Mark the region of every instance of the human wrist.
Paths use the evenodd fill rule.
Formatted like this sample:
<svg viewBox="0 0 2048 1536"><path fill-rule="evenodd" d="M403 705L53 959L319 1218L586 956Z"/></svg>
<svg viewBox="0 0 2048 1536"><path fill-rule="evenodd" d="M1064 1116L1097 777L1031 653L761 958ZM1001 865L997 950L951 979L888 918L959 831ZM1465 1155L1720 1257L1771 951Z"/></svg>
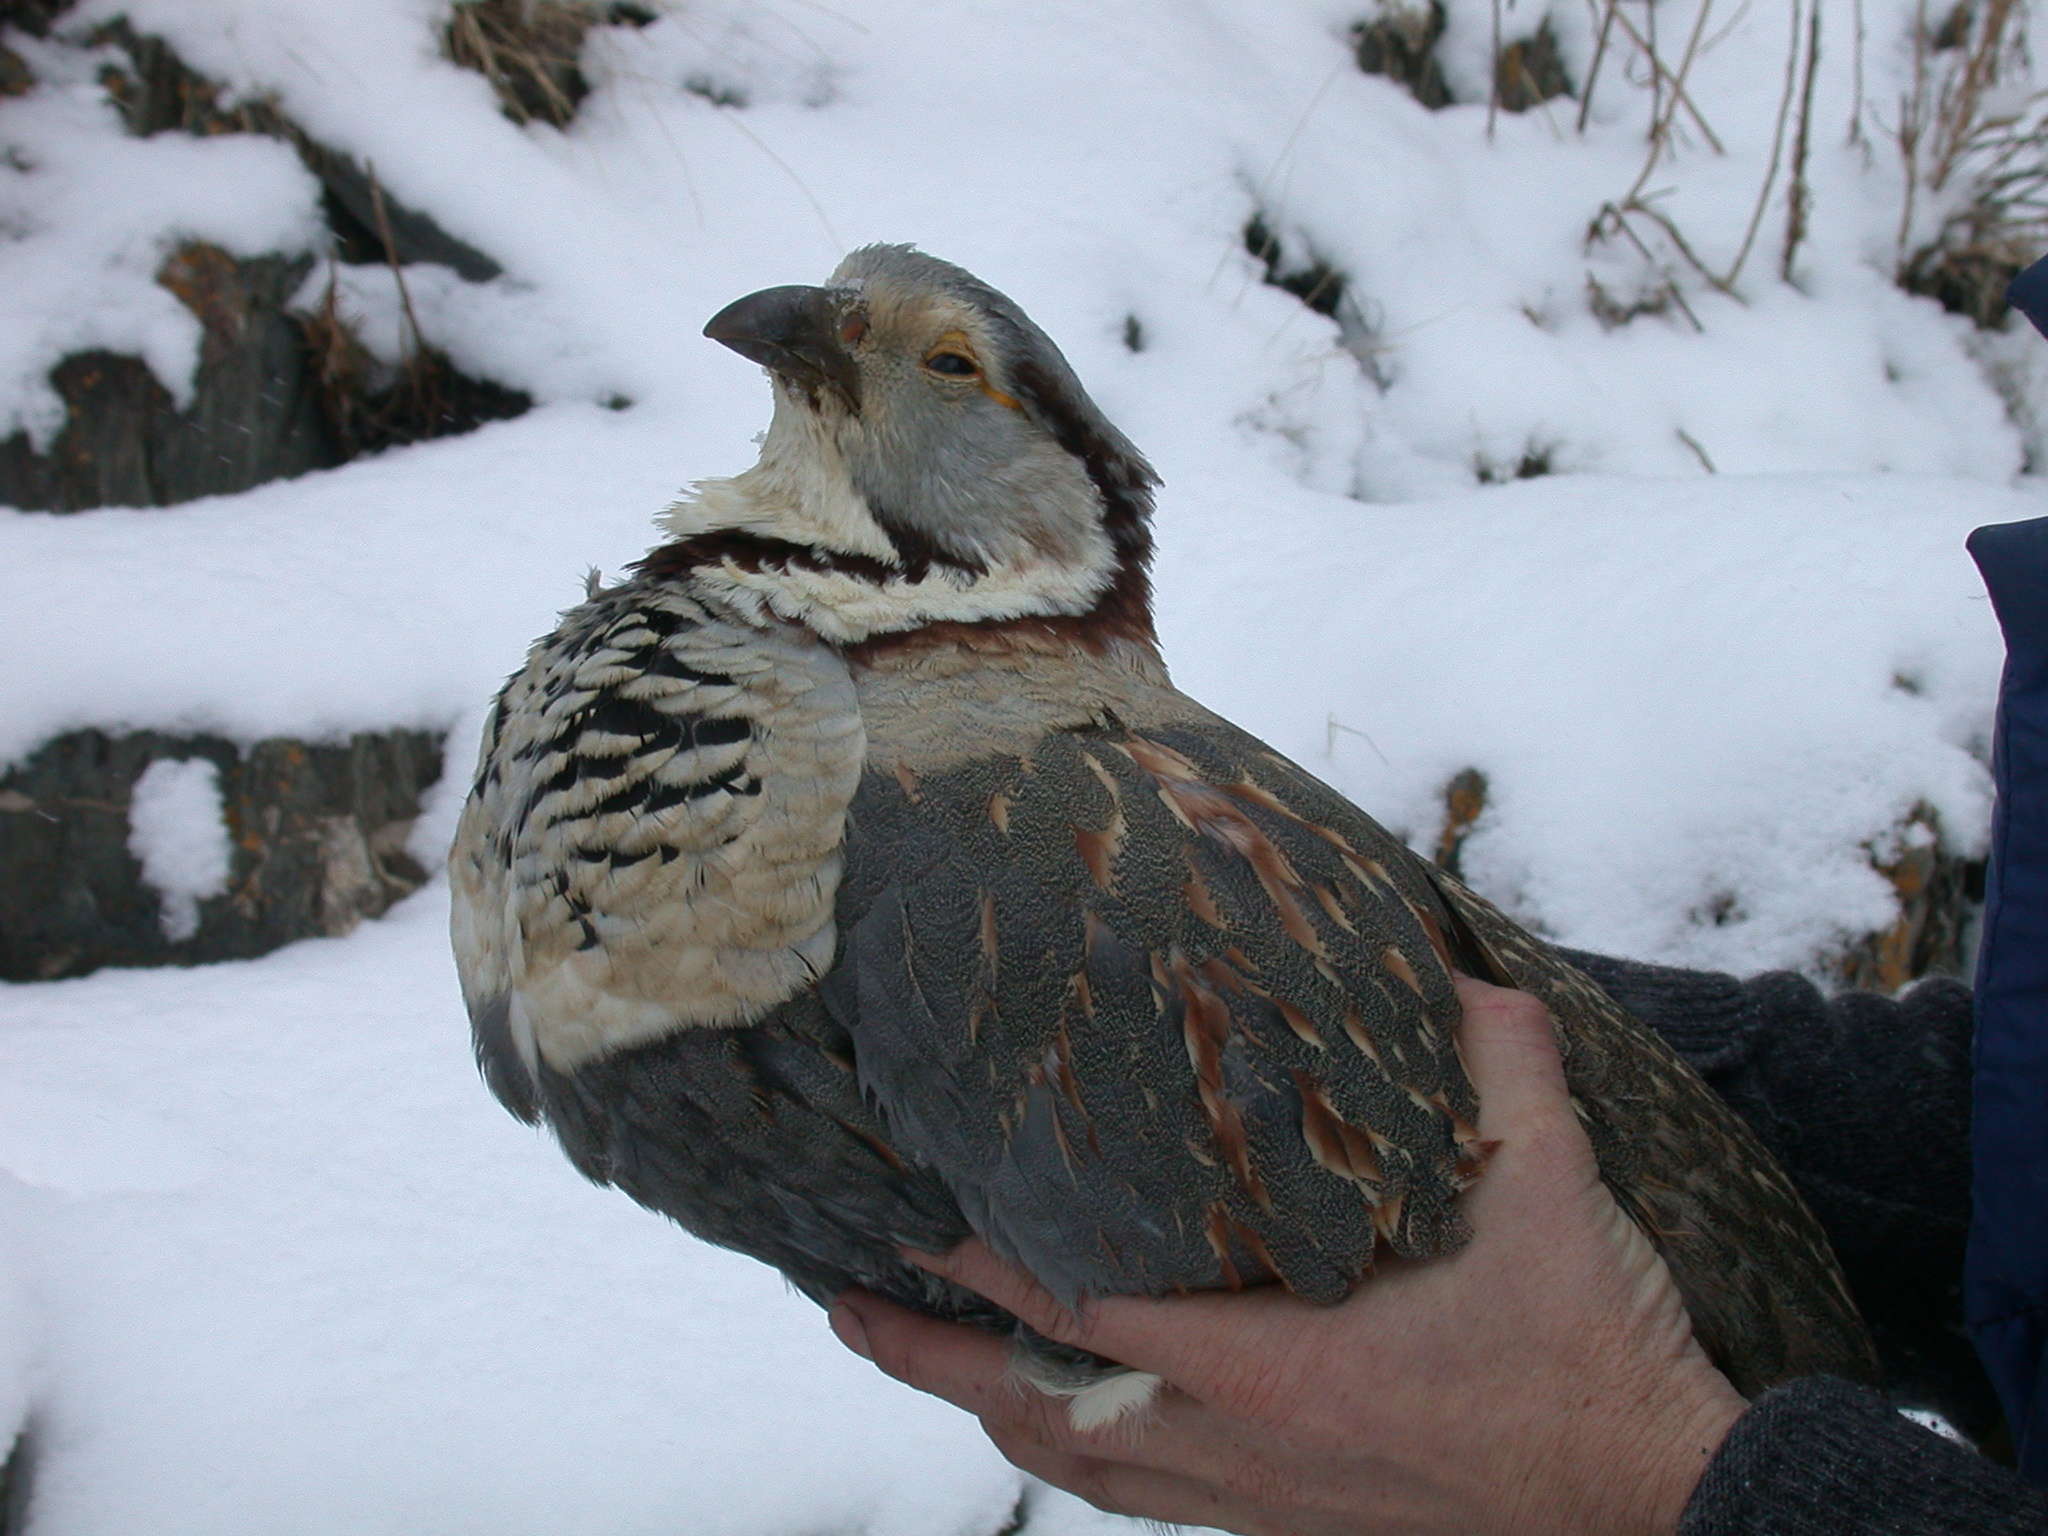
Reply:
<svg viewBox="0 0 2048 1536"><path fill-rule="evenodd" d="M1634 1392L1612 1390L1582 1404L1580 1413L1560 1412L1546 1425L1549 1455L1535 1463L1519 1504L1497 1528L1518 1536L1675 1536L1695 1487L1749 1403L1703 1358L1668 1366Z"/></svg>
<svg viewBox="0 0 2048 1536"><path fill-rule="evenodd" d="M1726 1379L1702 1359L1696 1369L1683 1372L1683 1389L1637 1421L1638 1441L1632 1455L1621 1459L1616 1475L1627 1478L1635 1494L1616 1510L1617 1519L1607 1523L1589 1522L1584 1529L1611 1532L1613 1536L1674 1536L1700 1479L1748 1404Z"/></svg>

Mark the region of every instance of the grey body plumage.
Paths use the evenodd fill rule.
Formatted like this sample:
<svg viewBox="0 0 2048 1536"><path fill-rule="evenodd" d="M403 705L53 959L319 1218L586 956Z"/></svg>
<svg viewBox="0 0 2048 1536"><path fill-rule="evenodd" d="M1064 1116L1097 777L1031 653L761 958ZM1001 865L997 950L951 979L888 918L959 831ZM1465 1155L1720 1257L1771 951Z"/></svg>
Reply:
<svg viewBox="0 0 2048 1536"><path fill-rule="evenodd" d="M1005 1320L897 1256L981 1234L1064 1298L1280 1282L1319 1302L1341 1299L1383 1252L1429 1257L1463 1239L1455 1196L1482 1171L1476 1106L1455 1049L1452 968L1537 992L1559 1020L1574 1097L1615 1195L1671 1262L1704 1344L1745 1391L1812 1370L1868 1375L1868 1346L1816 1224L1753 1138L1693 1075L1591 983L1294 764L1172 689L1151 637L1146 581L1151 472L1016 305L966 273L899 246L857 251L824 289L772 289L722 311L707 333L771 369L777 410L754 470L705 487L670 516L676 539L564 617L499 696L451 862L457 955L486 1078L513 1112L550 1123L577 1166L708 1239L765 1258L821 1302L850 1285L997 1327Z"/></svg>

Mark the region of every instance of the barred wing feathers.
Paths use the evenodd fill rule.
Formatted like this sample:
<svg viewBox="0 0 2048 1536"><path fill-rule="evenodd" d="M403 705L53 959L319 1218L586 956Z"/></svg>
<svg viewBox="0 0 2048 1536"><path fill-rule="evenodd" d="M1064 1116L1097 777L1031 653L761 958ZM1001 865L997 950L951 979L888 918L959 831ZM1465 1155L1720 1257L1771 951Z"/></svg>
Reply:
<svg viewBox="0 0 2048 1536"><path fill-rule="evenodd" d="M456 956L486 1072L502 1100L530 1120L540 1061L562 1072L685 1026L749 1024L811 984L833 959L833 908L845 814L865 745L845 664L821 646L725 621L676 589L629 582L572 610L508 683L493 709L474 786L451 856Z"/></svg>

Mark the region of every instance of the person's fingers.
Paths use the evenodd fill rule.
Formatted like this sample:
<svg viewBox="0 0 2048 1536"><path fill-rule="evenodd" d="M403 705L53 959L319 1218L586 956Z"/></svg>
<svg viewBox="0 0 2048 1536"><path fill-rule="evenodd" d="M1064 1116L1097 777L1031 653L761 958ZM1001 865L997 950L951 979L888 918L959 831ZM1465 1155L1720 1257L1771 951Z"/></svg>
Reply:
<svg viewBox="0 0 2048 1536"><path fill-rule="evenodd" d="M981 1239L969 1239L943 1255L904 1250L904 1258L990 1299L1048 1338L1175 1381L1182 1353L1177 1347L1177 1310L1199 1304L1200 1298L1139 1299L1124 1297L1095 1297L1072 1309L1064 1305L1019 1266L1002 1260Z"/></svg>
<svg viewBox="0 0 2048 1536"><path fill-rule="evenodd" d="M1460 976L1453 978L1464 1014L1457 1033L1458 1048L1481 1102L1482 1131L1490 1138L1503 1138L1553 1117L1561 1107L1568 1112L1568 1095L1549 1011L1533 996Z"/></svg>
<svg viewBox="0 0 2048 1536"><path fill-rule="evenodd" d="M1312 1362L1331 1314L1290 1296L1278 1284L1240 1292L1206 1292L1162 1298L1104 1297L1089 1299L1078 1314L1059 1305L1021 1269L998 1258L979 1241L971 1239L944 1256L905 1251L905 1257L979 1293L1016 1314L1046 1336L1156 1375L1196 1402L1225 1404L1232 1413L1258 1420L1291 1401L1291 1389L1301 1370Z"/></svg>
<svg viewBox="0 0 2048 1536"><path fill-rule="evenodd" d="M1570 1100L1549 1014L1535 998L1460 977L1457 986L1465 1011L1458 1044L1481 1101L1481 1131L1499 1141L1499 1150L1470 1198L1473 1223L1481 1234L1512 1241L1517 1228L1536 1227L1546 1234L1537 1262L1572 1264L1604 1251L1604 1276L1624 1282L1604 1320L1651 1319L1682 1355L1691 1347L1692 1327L1675 1285L1645 1233L1622 1211L1605 1188L1590 1145Z"/></svg>
<svg viewBox="0 0 2048 1536"><path fill-rule="evenodd" d="M1004 1340L979 1328L932 1318L894 1305L870 1293L855 1290L837 1297L827 1317L834 1332L845 1344L890 1375L979 1416L989 1414L1021 1395L1009 1373L1010 1347Z"/></svg>
<svg viewBox="0 0 2048 1536"><path fill-rule="evenodd" d="M1213 1456L1212 1431L1194 1398L1168 1389L1136 1416L1084 1432L1073 1427L1069 1399L1042 1394L1021 1381L1010 1367L1010 1346L979 1328L928 1318L856 1289L837 1298L829 1314L830 1325L841 1341L895 1378L978 1416L991 1437L1008 1444L1032 1443L1050 1451L1119 1459L1159 1470L1198 1474Z"/></svg>

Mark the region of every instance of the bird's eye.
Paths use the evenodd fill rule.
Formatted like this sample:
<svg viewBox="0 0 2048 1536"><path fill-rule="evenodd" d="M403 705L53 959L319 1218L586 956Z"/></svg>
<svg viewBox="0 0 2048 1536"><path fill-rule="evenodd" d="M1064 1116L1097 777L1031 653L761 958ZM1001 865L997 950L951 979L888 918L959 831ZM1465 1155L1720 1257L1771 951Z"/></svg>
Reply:
<svg viewBox="0 0 2048 1536"><path fill-rule="evenodd" d="M979 371L972 359L960 353L952 351L939 351L925 358L925 367L934 372L955 377L971 377Z"/></svg>

